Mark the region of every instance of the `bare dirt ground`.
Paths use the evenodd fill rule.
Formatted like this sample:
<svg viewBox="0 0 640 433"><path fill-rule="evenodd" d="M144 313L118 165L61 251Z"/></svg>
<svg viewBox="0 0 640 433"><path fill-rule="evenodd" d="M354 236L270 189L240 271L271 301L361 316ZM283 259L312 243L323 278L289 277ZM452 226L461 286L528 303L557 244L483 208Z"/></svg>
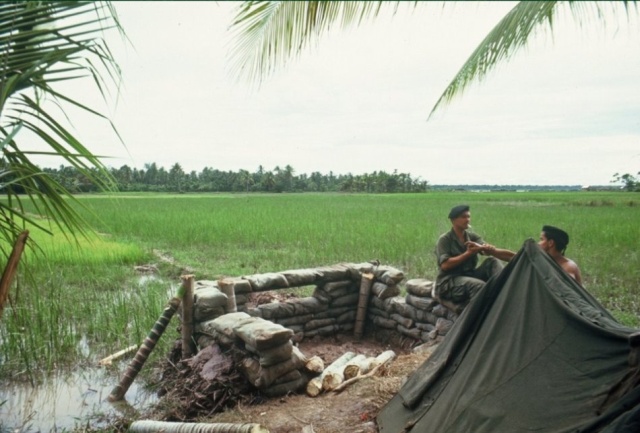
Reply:
<svg viewBox="0 0 640 433"><path fill-rule="evenodd" d="M414 352L415 340L405 338L394 332L383 331L376 333L365 333L364 339L356 340L350 335L341 334L329 337L318 336L300 341L297 346L306 357L320 356L327 366L348 351L374 357L390 349L397 354L396 358L374 375L357 381L340 392L322 393L316 397L310 397L303 390L298 393L275 398L267 398L250 385L236 369L232 357L220 356L208 373L210 380L203 381L201 367L192 362L189 368L179 361L180 346L174 348L173 360L165 365L162 381L165 385L164 404L160 404L150 418L171 421L222 423L257 423L268 429L270 433L378 433L375 417L382 408L398 391L408 376L430 356L436 346ZM251 301L256 304L266 303L292 296L274 292L264 292Z"/></svg>
<svg viewBox="0 0 640 433"><path fill-rule="evenodd" d="M411 350L406 340L377 335L368 335L358 342L346 334L332 337L318 337L306 339L299 343L300 350L309 357L316 355L322 358L326 366L348 351L375 357L387 349L395 350L397 356L386 368L380 369L376 375L358 380L339 393L333 392L323 393L316 397L310 397L303 392L276 398L238 398L228 390L219 391L219 395L229 396L228 401L234 400L232 405L222 412L211 415L201 412L187 421L230 423L259 423L273 433L301 433L306 426L304 432L325 433L347 432L352 433L378 433L375 418L379 411L398 391L408 376L427 359L433 348L418 353ZM242 392L236 384L233 391L238 393ZM162 417L166 419L175 419L175 412L173 417ZM188 407L192 408L194 403L190 402Z"/></svg>
<svg viewBox="0 0 640 433"><path fill-rule="evenodd" d="M290 395L282 398L269 400L262 404L251 406L241 406L213 417L216 422L257 422L268 428L271 433L300 433L305 426L311 426L316 433L360 432L365 433L373 433L378 431L374 420L379 411L397 392L407 377L429 356L425 353L416 354L409 352L401 354L397 347L383 346L371 340L360 342L350 341L343 337L335 340L326 338L323 342L310 340L300 344L301 351L309 356L320 355L327 365L348 350L374 356L391 347L398 355L380 375L365 378L356 382L339 393L323 393L313 399L305 394Z"/></svg>

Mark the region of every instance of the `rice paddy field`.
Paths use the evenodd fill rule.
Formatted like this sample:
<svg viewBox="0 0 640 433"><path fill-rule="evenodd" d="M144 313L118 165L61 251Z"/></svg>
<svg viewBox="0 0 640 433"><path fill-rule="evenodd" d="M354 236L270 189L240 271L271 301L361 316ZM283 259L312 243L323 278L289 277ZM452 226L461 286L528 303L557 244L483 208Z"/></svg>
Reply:
<svg viewBox="0 0 640 433"><path fill-rule="evenodd" d="M189 195L131 194L79 196L80 212L96 230L95 236L72 243L57 230L52 237L32 229L31 235L42 251L28 250L23 257L18 278L0 324L0 381L39 381L53 371L82 369L109 354L143 340L181 279L180 274L191 273L199 280L377 259L403 270L407 278L436 278L434 246L438 236L451 228L447 216L450 207L463 203L470 204L473 230L498 247L518 250L527 238L538 239L543 224L558 225L571 235L566 254L580 265L586 288L622 323L636 327L640 325L640 225L640 194L617 192L435 192L419 194L221 194ZM160 272L152 277L139 274L134 267L154 263ZM152 354L151 363L166 352L171 341L166 341Z"/></svg>

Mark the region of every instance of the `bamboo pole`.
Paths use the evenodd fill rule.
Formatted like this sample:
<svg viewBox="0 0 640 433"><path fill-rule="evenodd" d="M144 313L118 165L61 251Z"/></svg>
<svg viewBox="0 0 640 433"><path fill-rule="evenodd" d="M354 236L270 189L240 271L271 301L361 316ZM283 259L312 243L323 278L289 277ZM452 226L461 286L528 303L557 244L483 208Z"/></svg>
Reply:
<svg viewBox="0 0 640 433"><path fill-rule="evenodd" d="M182 286L184 293L182 300L182 327L181 332L182 342L181 346L182 352L182 359L186 359L192 356L194 351L193 336L193 330L194 326L193 319L193 299L194 275L181 275L182 282Z"/></svg>
<svg viewBox="0 0 640 433"><path fill-rule="evenodd" d="M354 332L355 339L361 339L363 334L365 318L366 318L367 308L372 285L375 276L371 273L362 273L359 295Z"/></svg>
<svg viewBox="0 0 640 433"><path fill-rule="evenodd" d="M2 316L5 302L8 297L10 286L17 269L22 253L24 250L29 234L30 233L26 230L19 234L17 238L0 280L0 319Z"/></svg>
<svg viewBox="0 0 640 433"><path fill-rule="evenodd" d="M180 305L183 294L183 288L179 287L177 295L171 299L165 307L161 315L154 325L137 352L133 360L131 361L119 383L112 391L108 398L110 402L121 400L124 396L155 346L157 342L166 329L172 317Z"/></svg>
<svg viewBox="0 0 640 433"><path fill-rule="evenodd" d="M129 432L136 433L156 433L160 432L167 433L269 433L268 429L259 424L253 423L236 424L226 423L194 423L170 422L147 420L135 421L129 426Z"/></svg>
<svg viewBox="0 0 640 433"><path fill-rule="evenodd" d="M111 365L113 361L118 359L137 349L137 345L133 345L114 353L113 354L106 357L99 361L99 365L106 366Z"/></svg>

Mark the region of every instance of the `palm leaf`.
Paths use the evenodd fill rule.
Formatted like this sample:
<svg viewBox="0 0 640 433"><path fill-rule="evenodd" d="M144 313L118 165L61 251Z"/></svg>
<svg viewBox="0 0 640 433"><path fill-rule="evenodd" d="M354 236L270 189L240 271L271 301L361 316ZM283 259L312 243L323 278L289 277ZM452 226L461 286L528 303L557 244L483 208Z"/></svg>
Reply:
<svg viewBox="0 0 640 433"><path fill-rule="evenodd" d="M336 25L347 27L377 16L383 4L398 6L402 2L307 1L245 1L238 7L230 29L234 42L229 52L230 71L238 78L246 78L252 82L259 83L276 69L298 54L312 42L316 42L321 35Z"/></svg>
<svg viewBox="0 0 640 433"><path fill-rule="evenodd" d="M549 31L553 31L556 16L559 12L563 2L553 1L522 1L517 4L491 31L473 52L444 91L430 112L429 118L440 108L450 102L457 96L461 95L472 83L481 81L498 65L507 61L518 51L529 43L535 35L547 25ZM606 25L603 12L604 4L600 2L589 2L573 1L568 2L575 19L579 22L589 18L598 18L593 22ZM625 2L610 2L613 6L610 11L628 13L630 4L636 7L636 2ZM615 8L616 3L624 8Z"/></svg>
<svg viewBox="0 0 640 433"><path fill-rule="evenodd" d="M229 52L230 71L238 78L244 77L258 84L276 69L298 54L313 41L337 23L345 27L352 24L359 24L368 18L375 18L383 6L395 5L396 11L400 2L350 2L244 1L238 8L230 29L234 43ZM553 31L554 19L562 2L554 1L522 1L517 4L495 27L477 47L436 102L429 116L464 92L471 83L480 81L498 65L509 59L547 25L549 30ZM605 24L603 10L605 2L568 1L571 10L578 21L595 17L595 22ZM629 14L632 5L637 13L637 1L607 2L621 6L611 8L617 12L622 11ZM412 7L429 2L413 2Z"/></svg>
<svg viewBox="0 0 640 433"><path fill-rule="evenodd" d="M102 36L105 30L116 28L122 32L113 6L106 2L58 1L23 1L0 3L0 144L0 190L6 195L6 202L0 202L0 236L9 242L17 236L27 222L48 232L47 224L54 224L73 239L77 234L84 235L90 228L74 209L80 203L56 181L33 162L32 158L45 154L58 156L71 165L102 189L111 189L115 184L110 173L97 156L71 132L65 110L66 106L75 106L108 122L98 111L59 91L56 87L58 83L80 79L92 79L105 100L110 88L119 86L120 70ZM30 130L50 151L30 151L19 146L20 128ZM53 101L60 110L59 118L40 104L45 100ZM28 201L32 210L44 219L33 218L25 206Z"/></svg>

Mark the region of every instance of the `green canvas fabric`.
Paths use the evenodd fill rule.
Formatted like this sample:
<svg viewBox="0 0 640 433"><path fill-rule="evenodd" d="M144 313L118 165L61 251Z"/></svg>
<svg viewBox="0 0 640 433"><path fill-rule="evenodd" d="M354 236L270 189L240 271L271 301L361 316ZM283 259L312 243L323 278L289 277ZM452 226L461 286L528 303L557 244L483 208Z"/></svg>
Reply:
<svg viewBox="0 0 640 433"><path fill-rule="evenodd" d="M640 392L634 390L612 405L603 414L597 413L612 387L628 373L629 335L636 330L621 325L585 290L563 271L533 240L529 239L500 275L492 280L478 293L460 316L446 338L426 362L415 371L393 399L382 409L377 418L380 433L444 433L595 432L618 433L636 431L640 410Z"/></svg>

